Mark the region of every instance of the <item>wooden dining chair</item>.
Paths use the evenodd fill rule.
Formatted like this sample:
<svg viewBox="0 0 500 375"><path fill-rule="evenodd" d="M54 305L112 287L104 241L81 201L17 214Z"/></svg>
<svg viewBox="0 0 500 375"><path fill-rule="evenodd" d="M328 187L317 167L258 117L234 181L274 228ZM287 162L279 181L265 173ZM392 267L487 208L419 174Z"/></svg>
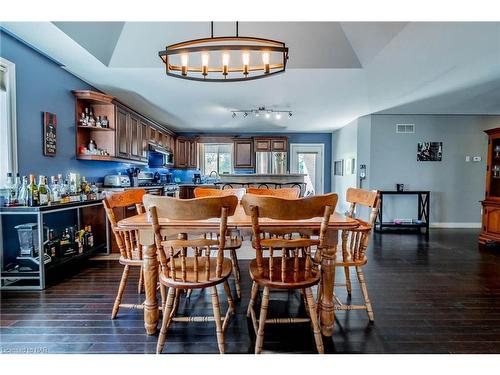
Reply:
<svg viewBox="0 0 500 375"><path fill-rule="evenodd" d="M130 267L138 267L140 270L140 274L138 286L138 292L141 293L143 284L143 265L142 248L138 241L138 234L136 230L127 230L118 228L115 214L115 210L129 207L135 205L138 214L144 212L142 203L142 199L146 192L144 189L133 189L122 192L118 192L105 196L103 200L103 205L114 236L120 252L120 256L119 261L124 267L116 298L113 307L111 318L115 319L118 313L120 307L131 308L138 308L138 305L126 304L122 304L121 301L128 279Z"/></svg>
<svg viewBox="0 0 500 375"><path fill-rule="evenodd" d="M252 260L249 267L253 282L247 316L251 317L256 336L255 354L261 353L263 344L265 324L280 323L300 323L310 321L313 331L317 350L320 354L324 352L321 334L316 311L316 307L311 288L320 282L320 272L318 268L318 263L313 261L311 250L315 249L317 253L321 253L326 237L326 233L331 215L334 211L337 201L337 194L329 194L297 199L287 199L269 196L261 196L248 194L243 197L242 204L247 214L251 216L254 238L252 244L256 252L256 259ZM308 318L284 318L267 319L270 289L286 290L301 289L306 299L306 308L310 314ZM271 223L266 219L283 220L302 220L309 219L322 216L319 239L303 238L265 238L265 232L273 231L279 224ZM253 307L260 287L264 287L259 317L257 317ZM288 228L288 232L300 234L301 230L296 228ZM263 248L268 249L270 255L264 256ZM276 252L282 252L278 258L274 256ZM280 226L281 230L287 230L286 226ZM318 254L317 259L322 258Z"/></svg>
<svg viewBox="0 0 500 375"><path fill-rule="evenodd" d="M217 340L220 353L224 353L224 333L231 315L234 311L234 304L228 282L232 267L231 259L224 258L224 252L228 217L233 215L238 204L236 196L198 198L185 200L173 198L145 195L143 199L144 204L150 215L161 269L159 282L169 290L163 309L163 320L157 346L157 353L161 353L165 344L167 331L172 321L185 322L194 322L215 321ZM210 287L213 312L213 317L176 317L176 308L180 294L180 290L204 289ZM219 231L220 236L216 239L199 238L198 234L204 234L200 232L177 233L183 236L178 239L169 239L174 233L166 227L162 227L161 220L193 221L204 220L213 218L220 218ZM221 316L217 286L223 284L229 307L222 321ZM217 248L216 256L212 257L210 251ZM190 239L191 234L195 236Z"/></svg>
<svg viewBox="0 0 500 375"><path fill-rule="evenodd" d="M361 224L355 229L341 230L341 246L342 252L340 255L341 259L338 259L335 264L336 267L343 267L346 281L345 285L349 298L352 293L352 287L350 277L350 271L353 266L355 270L364 302L364 305L343 304L338 297L334 295L335 303L335 310L366 310L370 322L374 322L374 315L370 299L369 298L364 275L362 268L367 262L366 252L378 212L379 206L379 193L375 190L371 191L367 190L353 188L349 188L346 193L346 201L350 203L350 207L347 216L354 218ZM369 216L368 221L364 221L356 217L356 209L361 206L369 208ZM321 289L318 294L318 298L321 298ZM342 285L336 284L337 287Z"/></svg>
<svg viewBox="0 0 500 375"><path fill-rule="evenodd" d="M238 230L232 230L227 232L225 243L225 250L230 251L230 256L233 267L233 274L235 281L235 287L238 300L241 298L241 288L240 281L241 277L239 264L236 250L240 249L242 245L242 236ZM219 189L198 187L194 189L194 194L195 198L206 197L214 197L229 196L233 195L237 197L240 202L245 194L246 188L224 189L225 190Z"/></svg>
<svg viewBox="0 0 500 375"><path fill-rule="evenodd" d="M300 194L300 188L283 188L273 189L261 188L247 187L247 194L262 195L273 196L282 198L293 199L298 198Z"/></svg>

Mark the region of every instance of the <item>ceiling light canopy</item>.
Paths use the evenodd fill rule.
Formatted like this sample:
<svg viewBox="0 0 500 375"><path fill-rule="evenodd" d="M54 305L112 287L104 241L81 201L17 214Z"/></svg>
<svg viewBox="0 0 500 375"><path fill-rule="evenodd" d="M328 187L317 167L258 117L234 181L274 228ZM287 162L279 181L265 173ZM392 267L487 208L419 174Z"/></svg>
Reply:
<svg viewBox="0 0 500 375"><path fill-rule="evenodd" d="M240 37L238 33L238 22L236 22L236 37L213 37L213 22L211 22L211 38L206 38L186 41L167 46L164 51L160 51L159 55L166 67L166 75L178 78L208 82L232 82L252 80L268 77L285 71L288 58L288 49L284 42L267 39L251 37Z"/></svg>

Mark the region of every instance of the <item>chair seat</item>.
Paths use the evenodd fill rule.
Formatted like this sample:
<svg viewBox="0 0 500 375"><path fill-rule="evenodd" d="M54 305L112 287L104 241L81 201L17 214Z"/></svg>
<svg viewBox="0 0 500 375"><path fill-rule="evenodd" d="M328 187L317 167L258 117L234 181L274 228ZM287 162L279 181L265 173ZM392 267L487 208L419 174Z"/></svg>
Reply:
<svg viewBox="0 0 500 375"><path fill-rule="evenodd" d="M141 259L131 259L125 258L122 256L120 256L119 261L119 263L123 265L136 266L142 266L143 264L143 260Z"/></svg>
<svg viewBox="0 0 500 375"><path fill-rule="evenodd" d="M206 271L207 263L207 257L202 257L198 258L198 272L194 271L195 257L190 258L186 258L186 274L185 281L182 280L181 263L181 259L179 258L174 259L176 270L176 278L174 279L162 272L159 277L160 283L161 283L168 287L187 289L205 288L223 283L230 275L232 270L232 264L230 259L226 258L223 259L221 276L216 278L216 266L217 262L216 258L211 258L208 272Z"/></svg>
<svg viewBox="0 0 500 375"><path fill-rule="evenodd" d="M282 275L282 257L273 257L273 270L272 277L270 277L269 270L269 258L263 258L263 268L261 272L259 272L256 259L251 261L249 269L252 280L261 286L265 286L277 289L300 289L310 287L318 284L320 280L320 274L319 270L312 268L309 275L306 275L305 270L305 258L299 258L299 272L294 273L294 258L286 258L286 272Z"/></svg>

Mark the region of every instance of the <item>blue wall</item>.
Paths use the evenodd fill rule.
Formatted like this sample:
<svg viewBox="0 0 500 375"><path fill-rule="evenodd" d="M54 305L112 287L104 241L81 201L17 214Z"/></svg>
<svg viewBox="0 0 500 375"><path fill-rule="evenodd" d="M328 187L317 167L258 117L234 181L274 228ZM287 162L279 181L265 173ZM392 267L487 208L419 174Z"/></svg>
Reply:
<svg viewBox="0 0 500 375"><path fill-rule="evenodd" d="M324 158L324 191L326 193L331 191L331 176L332 134L330 133L243 133L239 134L227 134L232 137L236 135L248 137L259 136L287 136L289 144L294 143L313 143L324 144L325 153ZM189 136L203 135L204 136L217 136L222 134L206 133L178 133L178 135Z"/></svg>
<svg viewBox="0 0 500 375"><path fill-rule="evenodd" d="M64 70L56 63L10 35L0 30L0 56L16 64L17 122L19 171L22 176L30 173L49 176L61 173L65 174L71 171L77 172L92 179L103 177L106 174L122 171L127 168L127 164L112 162L102 162L75 160L75 100L70 90L79 89L96 89ZM57 157L43 157L42 140L42 115L44 111L55 113L57 117Z"/></svg>

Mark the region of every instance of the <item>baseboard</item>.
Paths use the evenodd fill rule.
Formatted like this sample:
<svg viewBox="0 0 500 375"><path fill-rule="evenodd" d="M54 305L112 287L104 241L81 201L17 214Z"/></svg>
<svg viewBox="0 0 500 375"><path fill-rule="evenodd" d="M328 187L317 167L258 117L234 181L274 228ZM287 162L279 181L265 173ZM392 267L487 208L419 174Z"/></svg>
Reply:
<svg viewBox="0 0 500 375"><path fill-rule="evenodd" d="M430 223L430 227L433 228L481 228L481 223L469 222L470 223L465 222L461 223L461 222L456 223L452 222L433 222L435 223Z"/></svg>

